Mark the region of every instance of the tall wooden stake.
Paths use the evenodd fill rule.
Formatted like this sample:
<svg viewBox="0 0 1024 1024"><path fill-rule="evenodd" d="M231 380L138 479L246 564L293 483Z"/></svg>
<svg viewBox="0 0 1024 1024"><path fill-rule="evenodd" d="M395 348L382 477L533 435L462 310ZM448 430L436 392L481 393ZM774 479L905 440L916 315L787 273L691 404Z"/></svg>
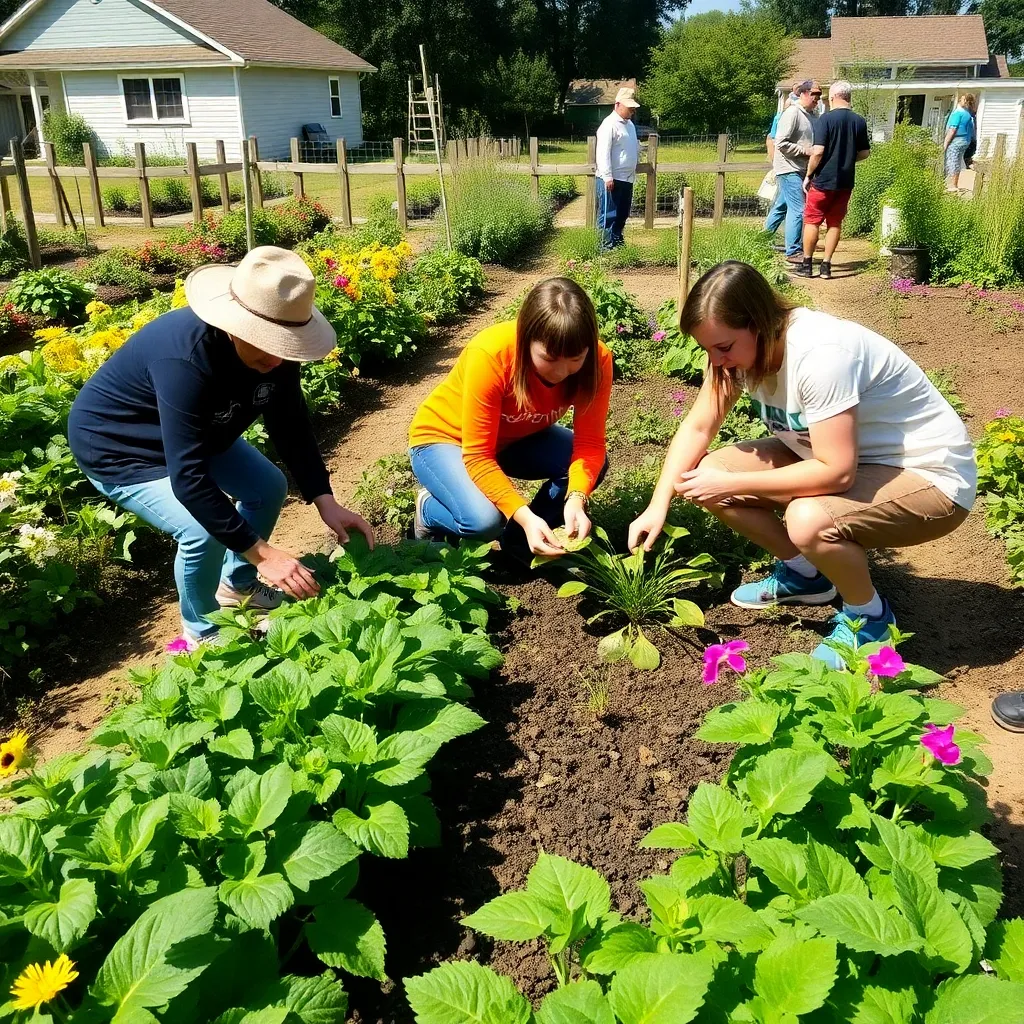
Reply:
<svg viewBox="0 0 1024 1024"><path fill-rule="evenodd" d="M694 210L693 189L688 186L683 189L681 197L681 204L679 220L680 234L679 275L679 290L677 302L677 311L680 316L689 291Z"/></svg>

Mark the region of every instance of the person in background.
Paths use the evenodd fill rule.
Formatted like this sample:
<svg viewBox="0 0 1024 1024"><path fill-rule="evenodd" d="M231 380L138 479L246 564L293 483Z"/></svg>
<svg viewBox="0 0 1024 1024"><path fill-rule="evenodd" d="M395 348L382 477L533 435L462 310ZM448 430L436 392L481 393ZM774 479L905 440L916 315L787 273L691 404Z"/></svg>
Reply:
<svg viewBox="0 0 1024 1024"><path fill-rule="evenodd" d="M803 236L803 261L795 271L802 276L812 277L812 255L818 242L821 223L827 223L824 253L819 272L820 278L831 279L831 261L841 236L841 225L847 211L855 180L855 165L870 155L867 122L851 109L852 86L848 81L840 80L832 84L829 91L829 111L815 120L813 131L813 145L803 186L806 195Z"/></svg>
<svg viewBox="0 0 1024 1024"><path fill-rule="evenodd" d="M786 205L785 222L785 252L787 261L798 264L803 262L802 235L805 198L803 184L813 142L813 126L817 115L816 111L822 92L815 81L805 80L794 85L796 99L782 115L776 132L773 165L779 188Z"/></svg>
<svg viewBox="0 0 1024 1024"><path fill-rule="evenodd" d="M351 530L359 530L373 547L373 531L362 518L338 504L312 430L300 382L300 363L324 358L336 345L335 331L314 305L316 279L298 254L268 245L254 249L236 266L206 266L193 271L184 283L188 307L166 313L141 329L90 377L76 398L69 415L67 439L82 472L101 494L177 540L174 574L179 596L183 635L190 643L208 640L219 632L205 617L219 608L245 606L266 612L280 605L284 593L296 598L314 597L320 588L309 570L294 556L268 543L289 489L284 473L240 436L261 416L271 441L295 479L306 501L315 505L324 523L346 544Z"/></svg>
<svg viewBox="0 0 1024 1024"><path fill-rule="evenodd" d="M556 555L565 553L551 531L562 524L570 537L586 538L592 526L586 512L589 496L607 469L605 432L612 382L612 355L600 338L593 303L579 285L563 277L538 283L528 294L516 320L497 324L479 333L468 343L445 380L425 399L412 420L409 437L411 466L422 488L417 496L414 531L417 539L472 537L502 540L502 547L514 554ZM545 481L529 504L509 478ZM571 407L574 411L572 430L558 422Z"/></svg>
<svg viewBox="0 0 1024 1024"><path fill-rule="evenodd" d="M966 93L961 96L958 104L950 114L946 124L946 132L943 144L944 154L944 172L947 179L947 190L958 191L961 172L965 169L965 153L975 137L975 124L974 117L977 107L976 97L971 93Z"/></svg>
<svg viewBox="0 0 1024 1024"><path fill-rule="evenodd" d="M964 423L923 372L898 346L859 324L793 304L776 293L755 268L733 260L714 267L697 282L684 304L679 326L707 352L710 367L700 391L671 444L649 506L629 527L629 549L650 548L664 525L675 494L697 503L777 559L769 576L738 587L730 597L736 606L757 609L779 604L824 605L840 594L844 603L828 639L851 646L887 640L895 618L888 602L874 588L866 552L871 549L910 546L943 537L965 522L976 495L977 473L974 451ZM728 413L745 390L773 436L708 451ZM823 642L813 653L834 668L843 665L836 651Z"/></svg>
<svg viewBox="0 0 1024 1024"><path fill-rule="evenodd" d="M765 231L774 236L779 226L784 222L787 208L782 188L778 186L776 178L776 197L767 214L765 225ZM775 138L782 115L797 98L792 91L785 98L782 109L774 115L766 140L766 149L768 162L774 167L775 145ZM777 244L773 246L777 251L785 252L785 245Z"/></svg>
<svg viewBox="0 0 1024 1024"><path fill-rule="evenodd" d="M613 112L604 119L597 132L597 225L602 234L601 245L604 251L624 244L624 227L631 208L639 153L639 145L632 118L639 105L631 88L620 88L616 96Z"/></svg>

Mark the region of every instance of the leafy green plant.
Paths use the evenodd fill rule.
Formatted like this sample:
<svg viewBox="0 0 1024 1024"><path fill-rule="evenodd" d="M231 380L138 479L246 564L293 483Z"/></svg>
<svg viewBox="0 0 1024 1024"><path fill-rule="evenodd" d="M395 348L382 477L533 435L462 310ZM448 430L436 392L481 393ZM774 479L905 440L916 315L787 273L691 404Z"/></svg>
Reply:
<svg viewBox="0 0 1024 1024"><path fill-rule="evenodd" d="M7 215L6 230L0 237L0 277L10 277L16 275L28 265L28 251L23 229L19 221L14 216L12 212Z"/></svg>
<svg viewBox="0 0 1024 1024"><path fill-rule="evenodd" d="M122 287L133 295L142 296L153 289L153 278L143 267L137 251L121 247L115 247L92 259L81 272L82 277L87 281L97 284Z"/></svg>
<svg viewBox="0 0 1024 1024"><path fill-rule="evenodd" d="M657 309L656 318L659 330L666 349L660 363L661 372L668 376L677 376L686 382L699 384L702 380L707 363L706 354L693 337L682 333L679 327L679 315L676 300L669 299Z"/></svg>
<svg viewBox="0 0 1024 1024"><path fill-rule="evenodd" d="M547 175L540 178L539 190L541 195L556 209L574 199L579 193L576 178L568 175Z"/></svg>
<svg viewBox="0 0 1024 1024"><path fill-rule="evenodd" d="M712 450L744 441L768 437L771 432L757 414L752 400L747 393L743 393L725 419L711 447Z"/></svg>
<svg viewBox="0 0 1024 1024"><path fill-rule="evenodd" d="M479 261L458 251L436 246L416 258L412 265L409 277L412 303L429 323L443 323L461 312L471 308L483 297L484 275Z"/></svg>
<svg viewBox="0 0 1024 1024"><path fill-rule="evenodd" d="M660 663L660 653L645 634L642 627L663 624L672 627L703 626L703 612L695 603L677 596L705 580L721 585L721 576L714 558L706 553L687 559L673 552L676 541L687 536L685 528L666 525L660 549L650 555L641 548L630 554L616 554L606 533L599 527L574 550L556 558L537 556L532 563L534 568L555 561L568 568L571 578L559 588L558 597L572 597L585 594L602 608L587 620L589 625L608 616L627 619L625 625L601 638L597 651L603 660L614 662L627 657L639 669L656 669Z"/></svg>
<svg viewBox="0 0 1024 1024"><path fill-rule="evenodd" d="M375 527L388 526L403 534L411 527L415 513L416 496L418 484L412 470L407 452L385 456L375 462L369 469L364 471L353 496L354 508Z"/></svg>
<svg viewBox="0 0 1024 1024"><path fill-rule="evenodd" d="M84 165L83 144L93 141L93 131L83 115L50 109L43 115L43 130L46 140L53 143L55 155L58 163L66 165Z"/></svg>
<svg viewBox="0 0 1024 1024"><path fill-rule="evenodd" d="M999 410L996 418L985 425L983 433L976 445L976 455L978 467L978 487L986 502L986 526L993 535L1003 538L1007 546L1007 557L1014 586L1024 586L1024 418L1011 415L1008 410Z"/></svg>
<svg viewBox="0 0 1024 1024"><path fill-rule="evenodd" d="M38 271L28 270L20 273L10 286L5 297L18 311L41 316L54 321L76 321L83 317L86 304L93 298L93 290L70 273L59 269L43 269Z"/></svg>
<svg viewBox="0 0 1024 1024"><path fill-rule="evenodd" d="M666 416L644 396L636 396L634 406L621 431L624 437L633 445L662 444L674 435L677 425L676 421Z"/></svg>
<svg viewBox="0 0 1024 1024"><path fill-rule="evenodd" d="M659 825L641 843L645 848L678 852L669 870L638 883L647 906L647 923L623 919L612 910L608 883L590 868L542 852L523 889L505 893L463 920L468 927L508 942L545 941L559 986L535 1013L508 980L477 964L446 964L405 984L418 1024L471 1019L545 1024L574 1020L629 1024L644 1021L743 1021L760 1024L818 1020L920 1024L987 1019L1019 1023L1024 1015L1024 920L995 921L1002 895L996 848L978 829L989 816L982 785L992 766L980 748L981 737L955 724L964 709L912 691L940 679L926 669L904 663L889 644L844 650L848 671L836 672L804 654L785 654L738 680L748 699L712 710L696 735L707 743L738 745L722 784L700 783L689 798L686 820ZM713 647L704 654L717 676L720 651Z"/></svg>

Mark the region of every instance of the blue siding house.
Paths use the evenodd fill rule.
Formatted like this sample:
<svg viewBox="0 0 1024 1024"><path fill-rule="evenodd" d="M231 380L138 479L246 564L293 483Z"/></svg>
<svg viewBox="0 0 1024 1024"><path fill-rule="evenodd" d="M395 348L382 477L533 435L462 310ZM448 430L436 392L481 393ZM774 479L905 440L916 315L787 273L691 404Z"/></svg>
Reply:
<svg viewBox="0 0 1024 1024"><path fill-rule="evenodd" d="M343 137L351 148L362 143L360 77L376 68L264 0L29 0L0 27L0 130L27 135L49 108L82 115L93 130L101 155L131 152L136 142L145 142L149 152L183 156L186 142L196 142L201 159L214 158L216 141L224 140L229 159L239 159L241 140L255 134L264 159L288 159L290 138L300 136L303 123L321 123L332 142ZM10 134L4 134L0 146L4 150Z"/></svg>

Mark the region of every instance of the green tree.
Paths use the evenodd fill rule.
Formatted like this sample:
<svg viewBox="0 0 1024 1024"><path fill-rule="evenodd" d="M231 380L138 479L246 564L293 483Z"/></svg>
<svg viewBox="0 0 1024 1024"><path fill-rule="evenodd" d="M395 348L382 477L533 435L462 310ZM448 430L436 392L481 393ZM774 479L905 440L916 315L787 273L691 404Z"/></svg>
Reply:
<svg viewBox="0 0 1024 1024"><path fill-rule="evenodd" d="M666 33L663 41L652 53L650 71L644 83L644 99L659 117L661 125L689 134L761 130L774 108L775 85L787 72L793 45L778 22L754 12L728 13L713 11L675 22Z"/></svg>
<svg viewBox="0 0 1024 1024"><path fill-rule="evenodd" d="M487 75L486 84L489 95L488 107L493 128L503 134L531 135L531 126L537 121L551 116L555 109L559 90L557 79L546 55L529 56L521 49L509 58L499 57L493 70Z"/></svg>
<svg viewBox="0 0 1024 1024"><path fill-rule="evenodd" d="M1020 0L982 0L972 6L972 11L978 11L984 18L990 51L995 54L1006 55L1013 60L1024 61L1024 3ZM1016 76L1024 76L1024 69L1019 68L1010 70Z"/></svg>
<svg viewBox="0 0 1024 1024"><path fill-rule="evenodd" d="M835 16L847 17L870 16L910 16L936 14L959 14L965 6L965 0L824 0L749 0L744 5L760 12L780 22L791 35L806 37L823 37L828 35L831 18ZM1001 0L1011 7L1020 0Z"/></svg>

